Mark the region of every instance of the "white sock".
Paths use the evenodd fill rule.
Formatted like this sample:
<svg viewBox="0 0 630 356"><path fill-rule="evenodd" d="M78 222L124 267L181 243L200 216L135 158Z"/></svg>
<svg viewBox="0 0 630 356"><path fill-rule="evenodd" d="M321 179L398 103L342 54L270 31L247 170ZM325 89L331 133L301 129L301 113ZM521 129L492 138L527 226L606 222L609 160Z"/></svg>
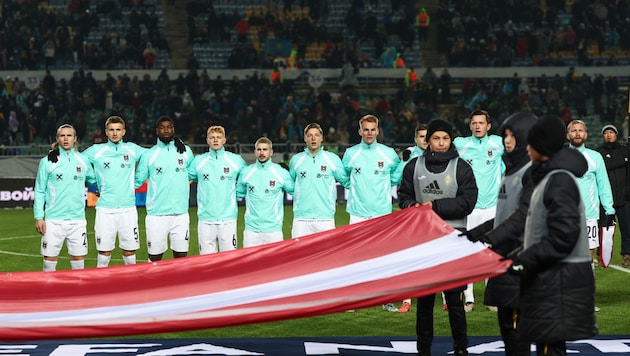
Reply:
<svg viewBox="0 0 630 356"><path fill-rule="evenodd" d="M57 261L54 261L44 260L43 267L43 271L45 272L49 272L56 271L56 269Z"/></svg>
<svg viewBox="0 0 630 356"><path fill-rule="evenodd" d="M84 260L70 260L71 269L73 270L84 269Z"/></svg>
<svg viewBox="0 0 630 356"><path fill-rule="evenodd" d="M125 265L136 264L136 255L134 254L129 256L124 256L123 254L123 258Z"/></svg>
<svg viewBox="0 0 630 356"><path fill-rule="evenodd" d="M403 303L405 303L405 302L410 304L411 306L411 299L407 299L403 300Z"/></svg>
<svg viewBox="0 0 630 356"><path fill-rule="evenodd" d="M475 302L474 297L473 288L473 284L471 283L469 283L464 291L465 301L465 303L473 303Z"/></svg>
<svg viewBox="0 0 630 356"><path fill-rule="evenodd" d="M97 268L101 268L108 267L109 263L111 259L111 255L109 256L101 254L98 254L97 257Z"/></svg>
<svg viewBox="0 0 630 356"><path fill-rule="evenodd" d="M442 297L442 299L444 306L446 303L446 301L444 292L441 293Z"/></svg>

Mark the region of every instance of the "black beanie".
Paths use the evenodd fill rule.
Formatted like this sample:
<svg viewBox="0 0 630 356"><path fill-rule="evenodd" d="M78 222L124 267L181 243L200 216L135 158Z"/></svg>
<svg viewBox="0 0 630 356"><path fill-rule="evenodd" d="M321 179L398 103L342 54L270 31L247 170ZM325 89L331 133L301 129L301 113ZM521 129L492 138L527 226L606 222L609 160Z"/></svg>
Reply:
<svg viewBox="0 0 630 356"><path fill-rule="evenodd" d="M452 127L450 123L444 120L440 119L434 119L428 123L427 128L426 140L428 141L433 133L437 131L443 131L448 133L452 140L453 138L453 131Z"/></svg>
<svg viewBox="0 0 630 356"><path fill-rule="evenodd" d="M533 125L529 132L527 141L529 145L541 154L549 157L563 148L566 142L566 129L563 122L559 117L551 115L545 115Z"/></svg>

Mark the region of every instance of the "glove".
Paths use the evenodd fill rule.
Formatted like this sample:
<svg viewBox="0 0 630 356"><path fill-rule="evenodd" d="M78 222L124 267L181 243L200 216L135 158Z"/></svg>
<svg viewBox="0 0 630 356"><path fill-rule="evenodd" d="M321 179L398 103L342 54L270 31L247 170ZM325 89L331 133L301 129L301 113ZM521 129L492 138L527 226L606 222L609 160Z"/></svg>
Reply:
<svg viewBox="0 0 630 356"><path fill-rule="evenodd" d="M411 151L410 149L405 149L402 153L402 160L406 162L407 161L410 159Z"/></svg>
<svg viewBox="0 0 630 356"><path fill-rule="evenodd" d="M518 262L513 262L508 269L507 273L518 276L523 276L527 274L527 271L523 264L522 264Z"/></svg>
<svg viewBox="0 0 630 356"><path fill-rule="evenodd" d="M181 154L186 152L185 144L183 140L179 137L174 137L174 144L177 150L177 152Z"/></svg>
<svg viewBox="0 0 630 356"><path fill-rule="evenodd" d="M512 260L517 256L523 251L524 247L525 246L521 245L516 248L503 257L502 257L498 260L502 262L508 260Z"/></svg>
<svg viewBox="0 0 630 356"><path fill-rule="evenodd" d="M58 161L59 154L59 150L57 149L50 149L47 156L49 161L55 163Z"/></svg>
<svg viewBox="0 0 630 356"><path fill-rule="evenodd" d="M486 234L481 232L478 230L473 229L465 232L461 232L458 236L465 236L469 241L473 242L477 242L477 241L481 242L488 248L492 249L493 245L491 241L487 238Z"/></svg>
<svg viewBox="0 0 630 356"><path fill-rule="evenodd" d="M606 215L603 222L602 226L609 227L613 226L616 224L615 219L615 215L613 214L611 215Z"/></svg>
<svg viewBox="0 0 630 356"><path fill-rule="evenodd" d="M468 230L464 232L462 232L457 236L465 236L469 241L474 242L480 241L486 244L491 244L491 243L487 238L485 233L480 229L471 229L473 230Z"/></svg>

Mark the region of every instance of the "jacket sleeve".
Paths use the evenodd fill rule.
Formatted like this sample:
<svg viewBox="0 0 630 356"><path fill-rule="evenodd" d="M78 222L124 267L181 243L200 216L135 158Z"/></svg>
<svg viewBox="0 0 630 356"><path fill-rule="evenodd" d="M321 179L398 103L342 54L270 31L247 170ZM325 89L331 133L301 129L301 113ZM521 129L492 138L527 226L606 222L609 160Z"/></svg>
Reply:
<svg viewBox="0 0 630 356"><path fill-rule="evenodd" d="M530 203L532 193L534 189L534 184L531 178L530 167L523 177L522 181L523 187L520 194L518 208L504 221L491 231L487 233L487 238L492 242L493 246L496 246L497 252L509 252L523 244L522 238L525 226L525 222Z"/></svg>
<svg viewBox="0 0 630 356"><path fill-rule="evenodd" d="M239 173L236 186L236 198L238 199L242 199L246 197L247 184L244 181L245 178L248 170L248 167L244 167Z"/></svg>
<svg viewBox="0 0 630 356"><path fill-rule="evenodd" d="M34 219L37 220L43 219L45 215L44 206L45 208L46 195L46 191L48 188L48 170L49 164L46 158L45 158L40 160L40 161L36 178L34 192L34 204L33 208L34 214Z"/></svg>
<svg viewBox="0 0 630 356"><path fill-rule="evenodd" d="M135 172L134 185L136 189L140 187L147 180L149 176L148 161L149 157L149 153L145 152L141 157Z"/></svg>
<svg viewBox="0 0 630 356"><path fill-rule="evenodd" d="M432 208L442 219L457 219L465 217L471 213L477 201L478 189L474 175L471 166L467 164L464 160L460 158L457 164L457 173L456 178L458 183L458 187L456 197L452 198L446 198L433 201Z"/></svg>
<svg viewBox="0 0 630 356"><path fill-rule="evenodd" d="M402 209L407 208L413 206L417 203L415 196L415 192L413 182L414 178L413 177L416 164L418 158L417 157L410 160L406 163L401 161L401 165L405 164L404 168L402 174L402 179L398 191L399 207Z"/></svg>
<svg viewBox="0 0 630 356"><path fill-rule="evenodd" d="M335 164L337 168L333 171L333 175L335 179L340 185L345 186L348 184L349 177L342 163L340 158L336 155L335 154L331 154L331 158ZM294 177L294 173L292 176Z"/></svg>
<svg viewBox="0 0 630 356"><path fill-rule="evenodd" d="M201 160L201 156L196 156L192 161L189 167L188 168L188 176L189 180L196 182L198 182L198 179L197 166Z"/></svg>
<svg viewBox="0 0 630 356"><path fill-rule="evenodd" d="M344 154L343 153L342 164L342 169L345 171L348 178L345 183L345 184L340 182L344 187L346 189L350 189L350 178L351 174L350 172L352 168L352 167L349 166L350 157L349 150L346 150Z"/></svg>
<svg viewBox="0 0 630 356"><path fill-rule="evenodd" d="M289 194L294 194L295 186L295 182L288 171L282 167L278 166L280 173L281 174L284 181L283 189Z"/></svg>
<svg viewBox="0 0 630 356"><path fill-rule="evenodd" d="M516 259L517 263L522 263L527 270L537 272L545 270L570 254L580 236L580 212L579 208L581 199L578 186L570 175L563 173L556 173L549 179L544 193L543 202L548 211L546 221L542 222L548 225L548 235L543 237L539 242L530 246L522 252Z"/></svg>
<svg viewBox="0 0 630 356"><path fill-rule="evenodd" d="M611 215L615 214L614 204L611 186L603 157L598 153L596 156L597 163L596 174L596 179L597 189L599 193L601 205L602 205L607 215Z"/></svg>
<svg viewBox="0 0 630 356"><path fill-rule="evenodd" d="M624 155L611 153L608 157L604 159L607 172L615 169L624 168L627 166L628 152L627 148L624 146L620 146L623 148L620 150L624 152ZM608 153L602 146L596 149L603 157Z"/></svg>
<svg viewBox="0 0 630 356"><path fill-rule="evenodd" d="M400 184L401 180L402 171L398 169L399 166L404 164L399 158L398 156L392 148L393 155L392 156L393 164L390 170L391 185L396 186Z"/></svg>

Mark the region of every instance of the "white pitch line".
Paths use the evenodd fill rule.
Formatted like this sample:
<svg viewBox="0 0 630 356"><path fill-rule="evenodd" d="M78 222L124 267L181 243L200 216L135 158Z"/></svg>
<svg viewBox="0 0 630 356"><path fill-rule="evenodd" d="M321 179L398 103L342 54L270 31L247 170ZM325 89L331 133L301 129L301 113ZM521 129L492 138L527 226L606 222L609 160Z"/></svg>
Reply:
<svg viewBox="0 0 630 356"><path fill-rule="evenodd" d="M33 254L17 253L18 252L6 251L0 250L0 254L13 255L17 256L32 257L42 257L41 255L37 254L38 255ZM60 258L64 258L62 257L60 256Z"/></svg>
<svg viewBox="0 0 630 356"><path fill-rule="evenodd" d="M37 235L33 235L17 236L4 237L0 238L0 241L4 241L20 239L38 238L42 236L38 234Z"/></svg>
<svg viewBox="0 0 630 356"><path fill-rule="evenodd" d="M612 265L607 266L609 267L626 273L630 273L630 269L622 266L614 265L610 264Z"/></svg>

